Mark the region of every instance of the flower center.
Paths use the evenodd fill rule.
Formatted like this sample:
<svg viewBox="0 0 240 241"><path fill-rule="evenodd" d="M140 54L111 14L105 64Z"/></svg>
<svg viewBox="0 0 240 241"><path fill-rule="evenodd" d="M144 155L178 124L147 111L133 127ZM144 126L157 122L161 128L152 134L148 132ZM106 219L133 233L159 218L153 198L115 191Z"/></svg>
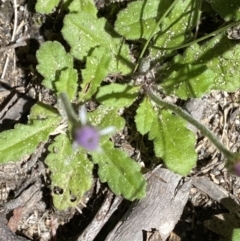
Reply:
<svg viewBox="0 0 240 241"><path fill-rule="evenodd" d="M81 146L90 151L96 150L98 148L99 144L99 138L100 140L99 132L95 127L86 125L77 129L75 132L75 140L77 144Z"/></svg>

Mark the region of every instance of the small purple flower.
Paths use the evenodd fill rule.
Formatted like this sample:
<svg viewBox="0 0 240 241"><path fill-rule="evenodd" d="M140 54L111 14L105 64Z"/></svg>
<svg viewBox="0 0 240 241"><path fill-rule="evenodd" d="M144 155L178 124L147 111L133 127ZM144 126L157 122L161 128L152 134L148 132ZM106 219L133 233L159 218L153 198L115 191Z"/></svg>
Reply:
<svg viewBox="0 0 240 241"><path fill-rule="evenodd" d="M89 151L92 151L101 150L100 145L99 147L100 136L103 135L107 135L111 133L115 130L115 127L111 126L100 130L97 128L89 124L87 124L87 112L84 106L82 106L79 111L79 117L81 124L81 126L76 128L73 133L74 137L74 144L73 142L74 147L78 146L82 146L84 148Z"/></svg>
<svg viewBox="0 0 240 241"><path fill-rule="evenodd" d="M99 133L99 132L95 127L86 125L75 130L74 137L76 144L80 145L81 146L90 151L92 151L98 149L100 136Z"/></svg>
<svg viewBox="0 0 240 241"><path fill-rule="evenodd" d="M60 93L59 98L60 96L60 102L64 108L66 112L68 119L72 124L73 128L73 148L75 149L79 146L81 146L87 150L88 151L97 151L101 150L100 145L99 147L100 137L102 135L107 135L111 133L115 130L115 126L110 126L106 128L102 129L100 129L88 123L87 116L87 111L85 107L84 106L80 107L79 112L79 116L77 116L66 93L62 92L64 93Z"/></svg>
<svg viewBox="0 0 240 241"><path fill-rule="evenodd" d="M234 173L235 175L240 176L240 162L236 162L238 163L235 163L233 167Z"/></svg>

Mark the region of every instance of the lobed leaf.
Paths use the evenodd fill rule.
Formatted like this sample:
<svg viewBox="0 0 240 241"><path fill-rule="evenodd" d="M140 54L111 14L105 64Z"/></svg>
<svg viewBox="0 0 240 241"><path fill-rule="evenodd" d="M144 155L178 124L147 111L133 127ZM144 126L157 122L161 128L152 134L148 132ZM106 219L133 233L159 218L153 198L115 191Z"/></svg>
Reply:
<svg viewBox="0 0 240 241"><path fill-rule="evenodd" d="M207 67L215 73L215 79L214 77L215 84L214 89L222 90L227 91L233 91L237 90L240 86L239 81L238 74L240 70L240 65L239 61L237 61L240 57L240 50L238 45L234 41L230 40L225 36L217 36L211 40L205 45L202 48L201 56L198 61L206 62Z"/></svg>
<svg viewBox="0 0 240 241"><path fill-rule="evenodd" d="M83 81L81 85L82 89L81 93L79 94L80 100L81 101L85 101L91 98L94 93L96 92L102 81L107 75L109 71L109 67L111 59L110 53L107 51L106 47L102 46L95 48L89 57L87 57L86 69L82 70L82 75Z"/></svg>
<svg viewBox="0 0 240 241"><path fill-rule="evenodd" d="M218 14L226 21L236 20L240 20L240 14L239 7L240 9L240 4L239 0L227 0L229 1L221 0L207 0L207 1Z"/></svg>
<svg viewBox="0 0 240 241"><path fill-rule="evenodd" d="M70 11L71 12L86 12L93 15L97 15L97 9L94 3L94 1L90 0L72 0L68 8Z"/></svg>
<svg viewBox="0 0 240 241"><path fill-rule="evenodd" d="M106 20L102 18L97 19L97 17L86 12L80 12L76 13L71 13L67 15L64 19L64 25L62 29L62 33L64 38L69 44L71 47L71 54L76 58L81 60L88 55L90 50L98 46L108 44L111 42L111 36L104 30L106 22Z"/></svg>
<svg viewBox="0 0 240 241"><path fill-rule="evenodd" d="M70 100L74 100L76 97L77 90L78 86L77 84L78 78L78 74L76 69L70 68L66 68L60 72L60 74L58 78L54 84L57 92L58 93L66 92L69 97Z"/></svg>
<svg viewBox="0 0 240 241"><path fill-rule="evenodd" d="M43 83L42 84L46 87L50 89L54 90L54 86L53 83L57 78L60 72L61 71L68 67L71 68L73 67L73 58L68 52L67 54L65 50L63 47L59 42L55 41L51 42L52 41L48 41L44 43L43 43L40 48L37 52L36 54L38 62L37 69L40 74L44 77Z"/></svg>
<svg viewBox="0 0 240 241"><path fill-rule="evenodd" d="M114 148L111 142L107 141L102 146L103 152L96 152L92 154L93 162L99 165L98 174L101 182L107 182L110 188L114 194L119 195L123 195L125 199L132 200L144 198L146 194L146 181L140 171L141 168L139 164L138 164L128 157L126 152L119 150Z"/></svg>
<svg viewBox="0 0 240 241"><path fill-rule="evenodd" d="M112 38L111 43L109 43L108 47L112 57L111 59L110 66L110 73L119 73L123 75L129 74L133 70L134 66L131 60L131 58L129 54L130 53L129 46L122 41L122 39L116 38Z"/></svg>
<svg viewBox="0 0 240 241"><path fill-rule="evenodd" d="M111 83L111 84L104 86L100 87L98 92L96 96L97 101L98 101L103 104L110 107L118 107L119 109L125 107L129 106L134 102L138 95L140 88L139 86L134 87L129 85L115 83Z"/></svg>
<svg viewBox="0 0 240 241"><path fill-rule="evenodd" d="M59 118L50 118L45 120L37 120L30 122L32 123L27 125L19 124L15 125L14 129L5 131L1 133L0 138L0 157L1 163L6 163L12 161L16 162L24 156L31 154L35 150L39 143L47 140L51 132L53 132L59 123Z"/></svg>
<svg viewBox="0 0 240 241"><path fill-rule="evenodd" d="M58 112L52 107L43 103L39 102L35 104L31 109L30 115L28 117L29 121L27 122L30 123L35 120L44 120L49 118L53 118L59 121L60 122L61 117L60 119Z"/></svg>
<svg viewBox="0 0 240 241"><path fill-rule="evenodd" d="M110 126L114 126L116 129L116 131L119 131L123 129L125 124L125 120L118 114L118 109L114 108L111 107L111 108L104 106L100 105L95 111L89 113L88 112L89 122L95 126L99 127L101 129L106 128Z"/></svg>
<svg viewBox="0 0 240 241"><path fill-rule="evenodd" d="M135 116L135 120L136 126L138 131L143 135L150 131L152 126L153 121L156 114L156 113L154 110L149 98L145 97L139 106L137 110L137 112Z"/></svg>
<svg viewBox="0 0 240 241"><path fill-rule="evenodd" d="M240 70L240 65L239 61L237 61L240 57L240 50L237 43L234 41L230 40L225 36L216 36L205 44L201 46L195 44L186 50L183 56L183 58L179 58L177 62L182 64L186 64L190 63L193 65L206 65L209 71L215 74L210 76L212 79L207 80L213 82L212 89L228 91L233 91L237 90L240 86L239 81L238 74Z"/></svg>
<svg viewBox="0 0 240 241"><path fill-rule="evenodd" d="M159 6L159 0L153 0L149 1L137 1L129 3L127 7L118 14L117 19L115 23L115 28L118 33L122 35L127 39L140 39L144 38L147 39L150 35L156 24L156 17L158 16ZM156 32L160 30L160 28L156 30Z"/></svg>
<svg viewBox="0 0 240 241"><path fill-rule="evenodd" d="M91 53L94 48L101 46L105 46L106 50L105 51L106 56L111 56L110 68L112 73L119 72L124 74L128 74L132 70L133 66L130 59L128 45L122 43L121 39L117 38L113 38L105 31L107 23L106 20L102 18L98 18L94 15L90 14L86 12L79 12L77 13L71 13L66 16L64 20L64 25L62 31L63 37L69 44L71 48L71 53L76 59L82 60Z"/></svg>
<svg viewBox="0 0 240 241"><path fill-rule="evenodd" d="M47 14L52 12L53 8L57 6L59 4L60 0L37 0L37 2L35 6L36 11L43 14Z"/></svg>
<svg viewBox="0 0 240 241"><path fill-rule="evenodd" d="M189 174L191 170L196 164L197 159L197 155L194 148L196 140L194 134L190 130L186 128L184 120L177 116L166 110L162 110L159 118L155 116L151 129L149 133L149 137L154 143L154 149L156 156L162 158L167 167L171 170L184 176Z"/></svg>
<svg viewBox="0 0 240 241"><path fill-rule="evenodd" d="M192 30L197 24L199 18L200 12L199 8L200 10L199 1L186 0L184 1L178 1L172 10L163 21L161 27L161 32L154 37L154 42L155 42L154 46L160 48L172 48L177 47L182 44L190 40L192 36ZM163 56L172 53L172 50L162 50L161 52L154 49L151 50L151 55L154 56L159 55Z"/></svg>
<svg viewBox="0 0 240 241"><path fill-rule="evenodd" d="M215 73L209 69L204 65L176 64L171 66L168 72L172 72L164 78L166 79L161 85L165 92L169 95L173 94L177 96L182 99L193 98L197 98L208 92L213 88L214 84Z"/></svg>
<svg viewBox="0 0 240 241"><path fill-rule="evenodd" d="M55 138L54 143L49 146L50 153L46 158L45 162L48 166L51 172L51 181L53 200L54 206L59 210L63 210L68 208L77 206L81 200L84 194L91 188L92 184L92 174L93 164L88 159L86 153L77 152L73 150L72 144L67 136L62 134ZM61 190L60 193L55 192L56 189Z"/></svg>

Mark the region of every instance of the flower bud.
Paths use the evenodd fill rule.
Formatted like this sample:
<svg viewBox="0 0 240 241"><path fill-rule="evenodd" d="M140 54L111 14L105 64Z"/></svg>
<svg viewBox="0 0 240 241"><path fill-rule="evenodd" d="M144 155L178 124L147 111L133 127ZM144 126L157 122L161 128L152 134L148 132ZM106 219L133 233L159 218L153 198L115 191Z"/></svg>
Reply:
<svg viewBox="0 0 240 241"><path fill-rule="evenodd" d="M99 141L100 137L99 131L94 127L90 125L86 125L76 129L74 132L74 137L75 143L76 143L84 148L89 151L93 151L98 149L99 145Z"/></svg>

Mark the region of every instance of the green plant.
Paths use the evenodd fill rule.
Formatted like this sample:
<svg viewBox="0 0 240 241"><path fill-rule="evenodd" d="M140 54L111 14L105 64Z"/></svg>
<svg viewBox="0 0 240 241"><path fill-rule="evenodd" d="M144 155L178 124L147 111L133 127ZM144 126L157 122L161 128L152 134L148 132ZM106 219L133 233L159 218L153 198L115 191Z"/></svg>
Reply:
<svg viewBox="0 0 240 241"><path fill-rule="evenodd" d="M240 238L240 229L238 228L236 229L234 229L232 235L232 241L238 241Z"/></svg>
<svg viewBox="0 0 240 241"><path fill-rule="evenodd" d="M155 155L163 160L167 168L186 176L196 164L197 155L194 149L196 140L194 135L186 126L185 116L172 115L172 111L177 112L165 103L158 101L159 97L153 93L145 82L138 85L131 81L124 84L119 83L101 84L105 77L109 74L129 75L134 72L143 71L138 67L143 64L147 49L150 63L163 63L155 76L161 75L161 84L150 84L162 89L167 95L175 95L182 99L199 97L213 89L233 91L240 87L236 77L239 70L239 64L234 60L239 59L240 52L235 42L230 40L223 34L224 30L237 24L240 18L240 14L236 11L238 3L234 0L230 1L235 7L227 11L227 7L230 3L210 1L211 5L225 21L234 20L235 22L215 32L216 36L211 39L212 33L199 39L194 38L193 30L197 27L201 14L200 1L184 0L166 1L168 0L135 1L128 4L126 8L118 13L113 27L107 19L96 16L98 12L92 0L63 1L62 7L67 8L68 12L64 18L62 34L70 47L70 53L66 52L62 44L56 41L43 43L37 53L38 64L37 69L44 78L42 84L53 91L57 96L61 96L63 106L59 103L58 111L51 107L38 103L32 108L27 125L16 125L15 129L3 132L0 136L0 155L2 162L16 161L24 155L31 154L40 141L47 141L50 136L54 135L53 141L49 148L49 153L45 161L52 173L52 188L59 187L64 191L62 195L53 194L54 205L59 209L77 205L86 191L91 187L93 163L98 165L98 174L102 182L106 182L115 194L121 195L130 200L144 198L146 184L139 165L128 157L125 152L114 147L108 136L103 137L98 141L102 151L90 151L85 148L72 149L75 136L71 135L77 125L82 126L72 108L70 102L64 97L68 96L71 102L77 102L82 104L94 98L100 105L97 109L87 115L91 125L97 128L104 128L114 125L116 131L122 130L126 121L118 114L120 109L131 106L142 93L142 85L145 85L145 94L136 111L135 120L137 131L143 135L148 134L148 139L153 140ZM122 38L143 44L140 57L134 67L130 53L129 46ZM36 6L36 10L43 13L49 13L58 5L59 1L48 0L48 4L39 0ZM74 59L85 63L85 69L74 69ZM233 155L223 147L229 158L231 165L238 159L238 155ZM66 130L66 119L62 119L58 112L66 111L69 123ZM183 53L179 54L176 50L183 48ZM9 152L10 148L15 150L14 154ZM88 158L88 153L92 156L92 162ZM71 201L71 196L75 196L75 202ZM153 101L157 103L158 107L154 106ZM206 42L199 44L202 39ZM78 76L81 71L81 80Z"/></svg>

